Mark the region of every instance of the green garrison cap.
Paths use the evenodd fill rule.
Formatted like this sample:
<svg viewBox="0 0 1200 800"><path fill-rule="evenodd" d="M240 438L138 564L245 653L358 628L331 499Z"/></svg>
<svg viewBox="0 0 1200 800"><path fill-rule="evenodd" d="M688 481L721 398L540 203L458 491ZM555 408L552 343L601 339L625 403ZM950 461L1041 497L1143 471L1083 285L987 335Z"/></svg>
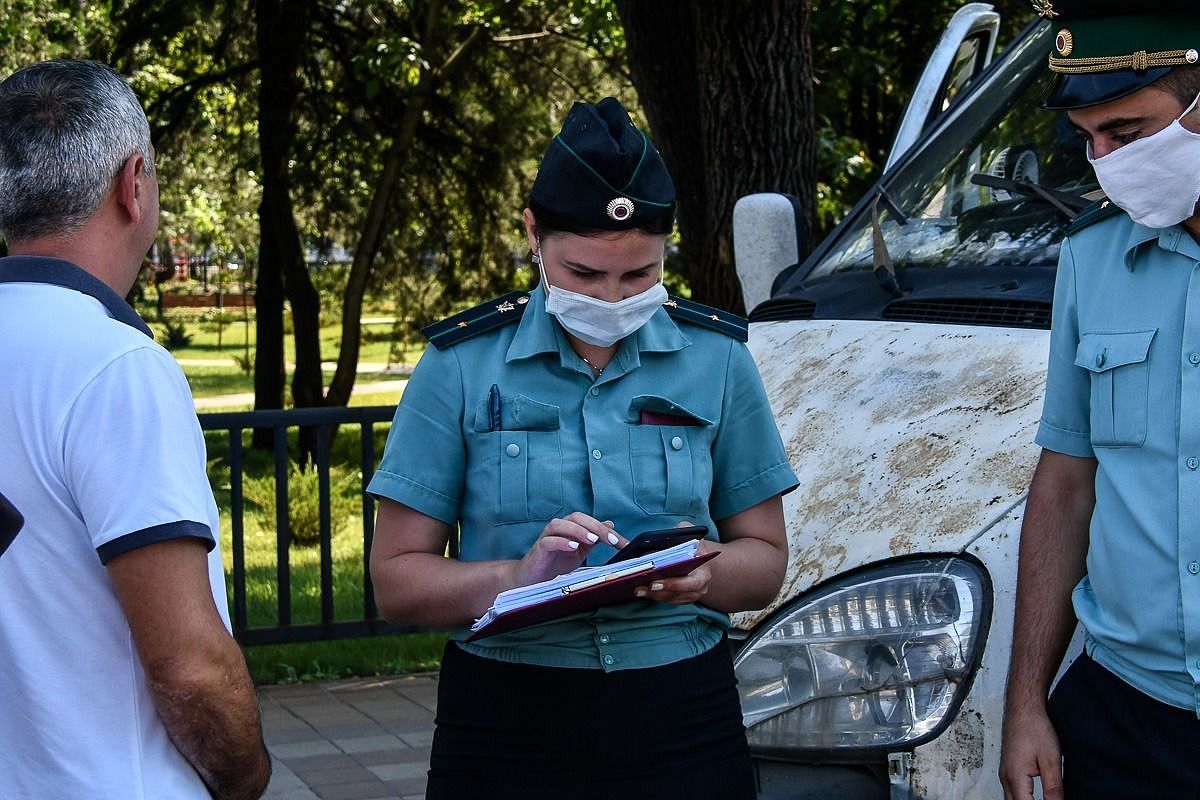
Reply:
<svg viewBox="0 0 1200 800"><path fill-rule="evenodd" d="M661 156L642 131L637 128L620 102L610 96L595 104L578 102L573 105L560 131L547 148L532 189L530 201L535 213L540 210L551 216L550 223L566 223L569 229L624 230L645 227L650 223L673 218L675 203L675 188Z"/></svg>
<svg viewBox="0 0 1200 800"><path fill-rule="evenodd" d="M1173 67L1200 63L1200 0L1168 0L1137 2L1106 0L1033 0L1035 12L1059 26L1049 59L1049 68L1058 75L1044 106L1050 110L1065 110L1088 107L1115 100L1146 87L1166 74Z"/></svg>

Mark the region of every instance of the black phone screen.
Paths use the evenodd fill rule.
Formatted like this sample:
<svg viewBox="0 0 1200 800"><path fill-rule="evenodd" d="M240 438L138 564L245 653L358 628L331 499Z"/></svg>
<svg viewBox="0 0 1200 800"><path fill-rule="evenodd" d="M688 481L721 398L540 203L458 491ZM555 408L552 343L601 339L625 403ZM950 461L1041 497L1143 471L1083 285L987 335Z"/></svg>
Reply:
<svg viewBox="0 0 1200 800"><path fill-rule="evenodd" d="M611 564L664 549L692 539L699 539L705 537L708 531L705 526L689 526L643 532L630 541L628 545L621 549L606 563Z"/></svg>

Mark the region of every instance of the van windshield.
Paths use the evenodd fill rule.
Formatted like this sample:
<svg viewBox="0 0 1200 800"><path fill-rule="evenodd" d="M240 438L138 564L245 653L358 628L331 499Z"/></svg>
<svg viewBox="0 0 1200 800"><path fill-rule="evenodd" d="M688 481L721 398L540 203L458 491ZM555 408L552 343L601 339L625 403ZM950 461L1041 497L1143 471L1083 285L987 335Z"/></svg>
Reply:
<svg viewBox="0 0 1200 800"><path fill-rule="evenodd" d="M914 157L901 163L885 180L877 202L862 206L856 218L844 227L836 242L807 275L809 279L849 270L873 269L872 219L874 206L888 255L898 267L981 267L1052 266L1057 262L1059 244L1071 217L1060 206L1076 210L1102 194L1086 158L1084 145L1062 112L1048 112L1039 107L1052 79L1045 63L1053 33L1046 23L1014 44L997 70L981 77L987 82L962 105Z"/></svg>

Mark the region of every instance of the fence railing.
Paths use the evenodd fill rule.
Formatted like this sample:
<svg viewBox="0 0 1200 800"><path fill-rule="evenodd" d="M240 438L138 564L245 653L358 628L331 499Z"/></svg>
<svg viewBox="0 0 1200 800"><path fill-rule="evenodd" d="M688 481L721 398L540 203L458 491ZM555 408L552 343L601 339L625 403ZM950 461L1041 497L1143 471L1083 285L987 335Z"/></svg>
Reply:
<svg viewBox="0 0 1200 800"><path fill-rule="evenodd" d="M232 547L232 598L231 617L236 638L243 644L264 644L353 638L377 634L410 632L420 629L390 625L379 616L369 572L368 561L374 532L375 500L364 491L374 471L376 462L374 426L391 420L395 409L391 406L340 407L198 414L202 430L228 432L227 460L230 468L230 508ZM244 432L256 429L272 430L275 487L276 575L277 614L274 625L248 625L243 478L245 461ZM359 426L361 441L359 464L363 541L361 616L335 618L331 512L331 440L338 426ZM309 428L315 435L315 456L308 468L318 470L320 621L294 623L292 608L291 541L289 523L289 469L292 459L289 451L288 430L295 428ZM209 458L219 455L209 443Z"/></svg>

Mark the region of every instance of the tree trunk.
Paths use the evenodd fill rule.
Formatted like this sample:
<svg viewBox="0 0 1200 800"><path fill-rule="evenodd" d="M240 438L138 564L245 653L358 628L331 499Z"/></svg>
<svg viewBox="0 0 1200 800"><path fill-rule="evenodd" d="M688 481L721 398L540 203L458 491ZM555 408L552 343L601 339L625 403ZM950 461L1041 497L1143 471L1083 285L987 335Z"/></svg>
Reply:
<svg viewBox="0 0 1200 800"><path fill-rule="evenodd" d="M475 28L453 50L444 63L433 69L423 69L419 83L405 105L400 122L384 158L383 166L368 209L343 296L342 335L336 371L328 392L327 403L331 405L344 405L348 403L356 378L361 339L361 315L364 295L383 237L387 210L400 183L401 168L415 138L418 124L439 83L451 75L469 50L483 39L483 29ZM442 17L442 3L432 1L427 9L424 39L425 51L434 59L443 51L449 25Z"/></svg>
<svg viewBox="0 0 1200 800"><path fill-rule="evenodd" d="M654 138L670 170L678 192L682 258L694 299L736 311L744 310L733 261L732 211L737 198L757 191L782 191L797 196L803 205L806 231L813 229L815 202L815 124L812 106L812 66L808 34L811 0L760 0L753 2L722 0L659 0L653 3L634 0L615 0L625 29L630 70Z"/></svg>

